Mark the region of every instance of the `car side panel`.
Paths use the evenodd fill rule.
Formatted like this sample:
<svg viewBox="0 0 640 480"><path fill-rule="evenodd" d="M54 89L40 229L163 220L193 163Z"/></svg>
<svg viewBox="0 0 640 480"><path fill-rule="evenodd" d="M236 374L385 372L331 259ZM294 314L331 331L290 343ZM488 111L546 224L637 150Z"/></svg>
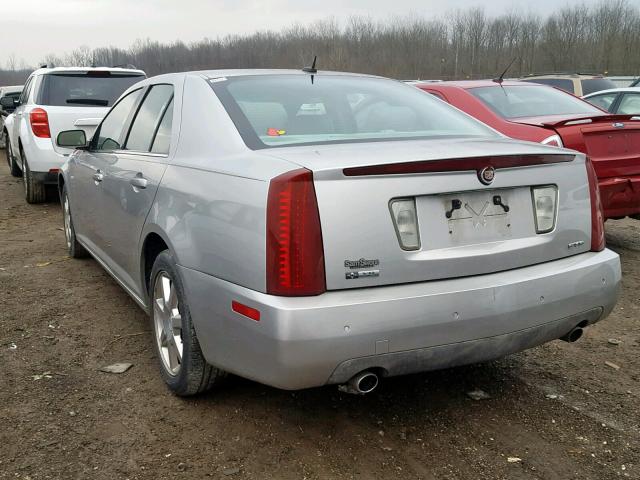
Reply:
<svg viewBox="0 0 640 480"><path fill-rule="evenodd" d="M254 290L265 291L265 230L266 200L269 182L174 165L168 167L148 218L143 236L151 232L163 231L173 247L177 262L181 265Z"/></svg>

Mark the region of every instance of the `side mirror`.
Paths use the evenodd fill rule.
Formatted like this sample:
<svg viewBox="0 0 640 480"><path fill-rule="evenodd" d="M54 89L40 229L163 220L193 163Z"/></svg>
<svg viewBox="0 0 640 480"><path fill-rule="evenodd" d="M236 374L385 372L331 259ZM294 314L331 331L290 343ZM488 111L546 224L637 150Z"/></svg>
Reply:
<svg viewBox="0 0 640 480"><path fill-rule="evenodd" d="M7 108L12 109L19 105L19 100L16 98L12 96L5 96L0 98L0 104L3 108Z"/></svg>
<svg viewBox="0 0 640 480"><path fill-rule="evenodd" d="M88 146L85 132L82 130L69 130L67 131L63 131L58 134L56 141L57 145L61 147L70 148L82 149Z"/></svg>

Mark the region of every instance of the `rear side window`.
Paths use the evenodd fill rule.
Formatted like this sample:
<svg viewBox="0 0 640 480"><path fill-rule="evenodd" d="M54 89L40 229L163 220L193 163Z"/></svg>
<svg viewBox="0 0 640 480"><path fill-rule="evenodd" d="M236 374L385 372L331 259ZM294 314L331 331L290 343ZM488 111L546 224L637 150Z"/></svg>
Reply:
<svg viewBox="0 0 640 480"><path fill-rule="evenodd" d="M169 150L172 129L173 107L173 100L172 98L164 113L153 142L151 150L151 153L168 154Z"/></svg>
<svg viewBox="0 0 640 480"><path fill-rule="evenodd" d="M582 100L556 89L538 85L528 85L524 84L515 86L497 86L473 88L468 90L495 112L504 118L514 118L556 115L578 114L585 115L602 114L602 111Z"/></svg>
<svg viewBox="0 0 640 480"><path fill-rule="evenodd" d="M585 100L592 104L593 104L605 110L610 112L610 109L618 94L616 93L609 93L607 94L597 95L589 98Z"/></svg>
<svg viewBox="0 0 640 480"><path fill-rule="evenodd" d="M75 107L90 106L98 106L107 107L112 106L122 93L132 85L144 79L144 75L125 75L99 71L97 72L63 73L57 73L44 75L42 85L37 103L41 105L54 106L71 106Z"/></svg>
<svg viewBox="0 0 640 480"><path fill-rule="evenodd" d="M117 150L121 148L122 138L124 135L124 130L131 116L134 107L135 107L142 92L141 88L130 93L119 102L107 115L101 124L93 138L92 150L97 151L106 151Z"/></svg>
<svg viewBox="0 0 640 480"><path fill-rule="evenodd" d="M20 95L20 104L25 104L29 96L31 88L33 84L35 77L30 77L27 81L23 90Z"/></svg>
<svg viewBox="0 0 640 480"><path fill-rule="evenodd" d="M623 95L618 108L617 113L622 114L636 115L640 114L640 94L629 93Z"/></svg>
<svg viewBox="0 0 640 480"><path fill-rule="evenodd" d="M592 79L585 79L581 80L582 88L582 95L587 95L595 92L617 88L617 86L614 82L609 79L605 78L596 78Z"/></svg>
<svg viewBox="0 0 640 480"><path fill-rule="evenodd" d="M575 91L573 81L569 79L545 78L541 79L528 79L522 80L526 82L542 84L552 86L561 89L570 93L575 94ZM614 88L612 87L606 87L609 88Z"/></svg>
<svg viewBox="0 0 640 480"><path fill-rule="evenodd" d="M162 84L160 85L154 85L148 92L139 108L129 133L125 149L130 150L144 152L150 152L154 138L160 127L164 116L172 103L173 95L173 86ZM167 126L165 122L163 133L161 134L166 135L166 130ZM170 111L167 119L173 114ZM156 152L159 153L167 153L165 152Z"/></svg>

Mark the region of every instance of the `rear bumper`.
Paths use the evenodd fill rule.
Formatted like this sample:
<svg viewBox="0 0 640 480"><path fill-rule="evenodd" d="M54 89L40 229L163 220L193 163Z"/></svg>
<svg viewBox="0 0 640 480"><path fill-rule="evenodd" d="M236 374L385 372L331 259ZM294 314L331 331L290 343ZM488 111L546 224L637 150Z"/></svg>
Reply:
<svg viewBox="0 0 640 480"><path fill-rule="evenodd" d="M241 376L284 389L296 389L343 382L363 369L378 368L386 375L396 375L448 367L496 358L559 338L580 323L592 324L607 316L615 304L620 278L619 256L612 251L592 252L525 268L480 276L395 286L329 292L316 297L292 298L276 297L253 291L187 268L181 267L190 310L204 355L209 363ZM259 323L231 311L232 299L260 310L261 315Z"/></svg>
<svg viewBox="0 0 640 480"><path fill-rule="evenodd" d="M68 156L58 153L54 149L50 138L34 138L32 142L25 142L23 146L30 170L35 179L39 182L56 184L57 180L57 171L62 167Z"/></svg>
<svg viewBox="0 0 640 480"><path fill-rule="evenodd" d="M599 186L604 212L605 218L616 218L640 214L640 176L631 176L629 177L619 177L599 179Z"/></svg>

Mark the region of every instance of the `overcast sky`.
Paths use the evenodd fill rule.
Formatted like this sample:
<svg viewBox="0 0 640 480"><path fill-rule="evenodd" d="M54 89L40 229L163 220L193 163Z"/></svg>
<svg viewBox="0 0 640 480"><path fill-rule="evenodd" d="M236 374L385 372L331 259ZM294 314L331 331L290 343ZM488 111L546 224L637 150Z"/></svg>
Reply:
<svg viewBox="0 0 640 480"><path fill-rule="evenodd" d="M473 6L483 6L488 14L493 15L514 9L526 12L531 10L543 14L561 6L577 3L596 4L602 0L494 0L490 2L477 0L0 0L2 16L0 22L0 66L6 66L10 54L34 66L48 53L62 54L82 45L91 47L110 46L128 47L138 38L148 38L165 42L179 40L189 42L208 37L213 38L231 33L247 33L259 30L272 29L276 30L294 23L305 23L332 16L338 19L351 15L368 15L379 20L394 15L406 16L415 14L427 17L441 15L451 10Z"/></svg>

